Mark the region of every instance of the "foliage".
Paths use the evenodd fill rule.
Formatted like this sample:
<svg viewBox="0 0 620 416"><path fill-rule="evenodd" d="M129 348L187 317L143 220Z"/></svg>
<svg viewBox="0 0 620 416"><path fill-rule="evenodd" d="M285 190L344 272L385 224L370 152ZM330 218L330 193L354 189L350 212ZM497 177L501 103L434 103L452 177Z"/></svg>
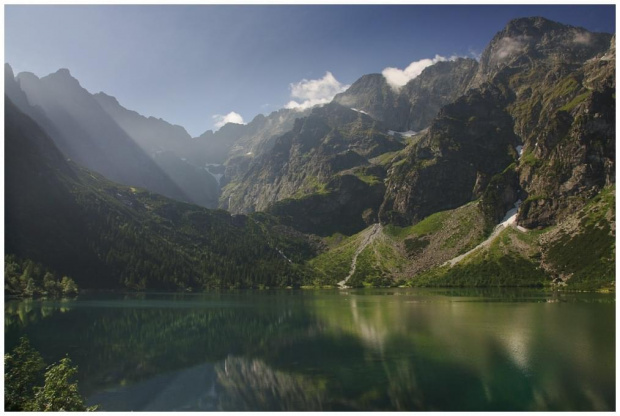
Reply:
<svg viewBox="0 0 620 416"><path fill-rule="evenodd" d="M95 411L98 406L86 407L83 400L78 391L77 382L71 382L77 372L77 367L73 367L69 358L65 357L57 364L48 367L45 376L45 382L44 386L35 388L34 400L27 406L27 410L32 411Z"/></svg>
<svg viewBox="0 0 620 416"><path fill-rule="evenodd" d="M30 344L26 337L22 337L16 347L9 353L5 354L5 410L10 411L95 411L98 406L86 407L83 400L78 391L77 382L72 381L77 372L77 367L73 367L68 357L61 359L59 363L46 368L42 357Z"/></svg>
<svg viewBox="0 0 620 416"><path fill-rule="evenodd" d="M41 264L36 263L29 259L22 260L13 255L5 255L5 293L15 296L25 297L38 296L49 296L54 297L76 295L78 292L78 286L70 277L64 276L60 279L56 278L55 274L46 269Z"/></svg>
<svg viewBox="0 0 620 416"><path fill-rule="evenodd" d="M615 221L615 185L603 190L585 207L578 213L579 221L579 226L576 232L559 228L554 239L544 247L544 257L557 273L570 277L567 282L569 288L578 289L595 289L612 285L615 280L615 233L610 224Z"/></svg>
<svg viewBox="0 0 620 416"><path fill-rule="evenodd" d="M42 380L42 372L45 367L43 359L39 353L31 347L27 338L22 337L17 345L11 353L7 353L4 357L5 373L5 411L25 411L34 398L34 389Z"/></svg>

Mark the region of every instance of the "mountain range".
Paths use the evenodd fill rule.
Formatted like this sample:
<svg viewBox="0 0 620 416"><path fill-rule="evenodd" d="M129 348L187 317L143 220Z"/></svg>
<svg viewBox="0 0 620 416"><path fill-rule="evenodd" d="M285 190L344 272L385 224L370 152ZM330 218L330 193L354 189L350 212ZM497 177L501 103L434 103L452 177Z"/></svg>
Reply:
<svg viewBox="0 0 620 416"><path fill-rule="evenodd" d="M282 109L243 125L230 123L193 139L183 128L124 108L115 98L103 93L91 94L64 68L41 79L30 73L15 73L5 64L6 206L6 251L73 275L82 287L162 288L167 290L265 286L464 285L502 286L521 285L568 285L577 289L613 286L615 259L615 37L534 17L511 20L490 42L478 60L459 58L433 64L402 87L394 87L380 74L364 75L326 105L305 110Z"/></svg>

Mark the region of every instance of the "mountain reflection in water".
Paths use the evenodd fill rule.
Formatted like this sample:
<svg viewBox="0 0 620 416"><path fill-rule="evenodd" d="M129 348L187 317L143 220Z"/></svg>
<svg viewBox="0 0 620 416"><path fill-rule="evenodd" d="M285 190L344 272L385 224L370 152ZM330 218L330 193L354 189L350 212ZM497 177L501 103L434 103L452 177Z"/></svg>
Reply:
<svg viewBox="0 0 620 416"><path fill-rule="evenodd" d="M610 410L615 408L615 301L613 295L583 294L556 294L532 291L472 292L397 289L387 290L235 292L201 295L91 296L69 301L8 301L5 305L5 346L9 350L24 333L51 363L68 353L79 367L80 388L90 403L100 403L103 410L526 410Z"/></svg>

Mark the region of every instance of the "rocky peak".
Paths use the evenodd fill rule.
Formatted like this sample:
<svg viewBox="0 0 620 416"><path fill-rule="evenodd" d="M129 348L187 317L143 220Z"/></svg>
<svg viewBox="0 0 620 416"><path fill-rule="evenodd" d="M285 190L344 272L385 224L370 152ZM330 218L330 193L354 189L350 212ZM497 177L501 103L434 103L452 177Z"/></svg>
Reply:
<svg viewBox="0 0 620 416"><path fill-rule="evenodd" d="M507 69L512 73L516 70L524 70L535 66L553 68L560 66L567 66L572 69L608 49L611 38L611 34L590 32L583 28L557 23L541 17L512 19L502 31L498 32L491 41L481 56L479 69L472 83L471 87L478 87L484 82L492 79L499 73Z"/></svg>
<svg viewBox="0 0 620 416"><path fill-rule="evenodd" d="M115 96L111 96L103 92L99 92L99 93L94 94L94 96L100 104L101 104L105 103L109 105L120 106L120 104Z"/></svg>
<svg viewBox="0 0 620 416"><path fill-rule="evenodd" d="M12 68L9 63L5 63L5 79L9 78L14 79L15 77L14 72Z"/></svg>
<svg viewBox="0 0 620 416"><path fill-rule="evenodd" d="M62 68L53 73L48 75L40 79L44 82L50 82L50 81L65 87L73 86L74 87L81 87L79 81L71 75L70 70L66 68Z"/></svg>

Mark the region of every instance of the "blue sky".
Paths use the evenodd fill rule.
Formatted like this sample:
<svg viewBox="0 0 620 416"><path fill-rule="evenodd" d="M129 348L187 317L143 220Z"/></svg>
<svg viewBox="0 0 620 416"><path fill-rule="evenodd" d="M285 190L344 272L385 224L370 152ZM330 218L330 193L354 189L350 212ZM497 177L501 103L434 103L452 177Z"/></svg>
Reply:
<svg viewBox="0 0 620 416"><path fill-rule="evenodd" d="M323 88L324 84L298 83L303 80L323 79L331 92L353 82L364 74L381 72L386 67L406 68L412 61L439 56L469 56L480 53L495 34L513 17L540 16L595 31L615 32L615 6L439 6L397 5L389 6L353 5L275 6L223 6L207 5L185 6L29 6L5 5L5 61L11 64L16 72L30 71L41 77L65 67L92 93L103 91L118 98L121 104L144 115L158 117L183 126L195 137L222 120L214 116L236 112L247 122L259 113L268 113L283 107L293 99L300 103L313 97L313 88ZM334 79L323 78L329 70Z"/></svg>

